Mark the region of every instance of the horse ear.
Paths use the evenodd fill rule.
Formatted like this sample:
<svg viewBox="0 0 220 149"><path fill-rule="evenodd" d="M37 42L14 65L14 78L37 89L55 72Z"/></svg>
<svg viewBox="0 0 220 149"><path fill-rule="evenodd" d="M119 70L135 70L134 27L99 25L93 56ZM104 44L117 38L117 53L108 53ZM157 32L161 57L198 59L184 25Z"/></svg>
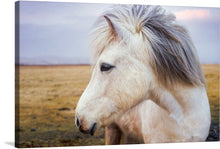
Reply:
<svg viewBox="0 0 220 149"><path fill-rule="evenodd" d="M106 16L103 17L106 19L106 20L108 24L108 25L115 35L117 37L121 38L122 39L130 37L129 36L129 32L118 23L112 20L110 20L110 18Z"/></svg>

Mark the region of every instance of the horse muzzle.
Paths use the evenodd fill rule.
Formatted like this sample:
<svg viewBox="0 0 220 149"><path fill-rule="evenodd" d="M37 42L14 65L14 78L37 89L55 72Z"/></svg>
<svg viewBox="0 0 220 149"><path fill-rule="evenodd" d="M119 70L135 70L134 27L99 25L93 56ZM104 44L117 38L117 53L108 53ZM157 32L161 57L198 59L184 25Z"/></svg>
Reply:
<svg viewBox="0 0 220 149"><path fill-rule="evenodd" d="M88 134L93 135L96 129L97 125L97 123L95 122L91 124L89 128L85 128L84 123L84 122L82 119L80 122L80 120L77 116L76 118L75 122L76 120L76 125L77 127L80 131L81 132L85 134Z"/></svg>

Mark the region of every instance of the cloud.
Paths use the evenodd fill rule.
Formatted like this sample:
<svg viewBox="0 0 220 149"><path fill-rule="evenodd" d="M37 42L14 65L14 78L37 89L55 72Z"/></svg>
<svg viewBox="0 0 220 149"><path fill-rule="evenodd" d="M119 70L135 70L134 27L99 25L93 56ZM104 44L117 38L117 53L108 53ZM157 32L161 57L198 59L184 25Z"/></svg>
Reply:
<svg viewBox="0 0 220 149"><path fill-rule="evenodd" d="M174 13L176 16L178 20L185 20L200 19L205 19L209 17L210 15L210 11L205 9L200 9L192 10L186 9L186 10L175 12Z"/></svg>
<svg viewBox="0 0 220 149"><path fill-rule="evenodd" d="M58 2L34 2L21 1L20 4L20 52L20 57L25 57L31 59L21 59L22 63L34 64L39 63L55 64L62 63L83 63L86 61L75 59L79 57L91 57L91 54L88 49L89 38L88 34L90 31L92 26L103 11L106 11L111 4L64 3ZM220 10L217 8L208 8L186 7L171 7L165 6L166 10L175 13L178 21L188 29L198 51L201 62L208 63L219 63L219 41L220 37L219 34ZM66 57L73 57L73 60L69 59L65 61ZM37 57L34 60L33 57ZM44 60L48 58L48 61ZM50 57L56 57L54 58L49 58Z"/></svg>
<svg viewBox="0 0 220 149"><path fill-rule="evenodd" d="M20 20L20 24L38 25L42 26L59 25L77 25L80 27L82 22L87 22L86 20L90 19L88 23L96 19L108 6L109 5L97 4L91 4L71 3L54 3L44 2L46 3L38 2L21 2L20 5L21 5Z"/></svg>
<svg viewBox="0 0 220 149"><path fill-rule="evenodd" d="M28 24L44 26L57 25L69 25L67 24L73 25L78 23L80 21L78 20L73 18L69 19L61 16L56 16L49 14L43 14L45 15L39 14L34 14L28 15L30 14L25 14L20 17L20 24Z"/></svg>

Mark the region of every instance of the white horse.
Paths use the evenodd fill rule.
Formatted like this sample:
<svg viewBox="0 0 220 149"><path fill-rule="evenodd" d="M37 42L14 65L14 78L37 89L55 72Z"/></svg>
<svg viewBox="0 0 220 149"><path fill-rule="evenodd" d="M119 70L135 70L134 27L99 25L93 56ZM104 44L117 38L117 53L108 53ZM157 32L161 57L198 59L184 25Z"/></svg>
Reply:
<svg viewBox="0 0 220 149"><path fill-rule="evenodd" d="M95 27L91 44L93 51L93 57L95 64L91 79L86 89L79 100L76 110L76 126L83 132L93 134L95 130L101 127L106 127L106 144L118 144L122 133L126 136L125 138L132 138L137 143L151 143L174 142L199 141L204 141L208 135L210 124L210 110L206 90L206 85L203 73L198 59L197 54L190 37L185 29L177 23L173 14L169 14L165 10L158 6L124 5L114 7L110 10L104 13L98 20ZM132 143L131 140L127 139L126 143Z"/></svg>

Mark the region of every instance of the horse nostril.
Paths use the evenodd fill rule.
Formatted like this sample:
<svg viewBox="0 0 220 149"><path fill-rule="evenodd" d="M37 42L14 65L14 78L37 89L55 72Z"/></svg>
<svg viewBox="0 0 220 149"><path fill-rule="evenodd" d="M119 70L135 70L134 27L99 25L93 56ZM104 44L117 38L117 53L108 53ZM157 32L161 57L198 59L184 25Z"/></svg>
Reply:
<svg viewBox="0 0 220 149"><path fill-rule="evenodd" d="M80 126L80 123L78 117L76 117L76 125L79 129Z"/></svg>

